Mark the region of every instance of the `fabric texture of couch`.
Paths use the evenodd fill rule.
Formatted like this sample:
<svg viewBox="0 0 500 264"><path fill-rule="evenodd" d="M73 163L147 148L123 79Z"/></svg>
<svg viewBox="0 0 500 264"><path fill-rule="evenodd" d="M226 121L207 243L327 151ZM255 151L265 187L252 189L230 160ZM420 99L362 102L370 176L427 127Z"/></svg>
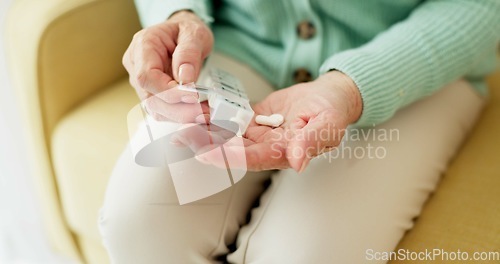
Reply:
<svg viewBox="0 0 500 264"><path fill-rule="evenodd" d="M98 210L103 200L105 187L115 161L128 140L126 114L138 101L121 64L121 57L133 35L140 28L133 2L129 0L77 0L73 1L55 0L17 0L9 12L7 46L13 80L25 124L29 131L26 137L31 153L29 163L35 173L39 196L43 206L44 221L52 246L56 251L86 263L108 263L107 256L101 244L97 228ZM500 184L500 97L500 71L490 79L492 90L490 101L477 125L450 166L434 195L430 198L414 227L401 241L399 248L415 251L436 248L451 251L459 249L471 252L478 251L500 251L500 193L497 188Z"/></svg>

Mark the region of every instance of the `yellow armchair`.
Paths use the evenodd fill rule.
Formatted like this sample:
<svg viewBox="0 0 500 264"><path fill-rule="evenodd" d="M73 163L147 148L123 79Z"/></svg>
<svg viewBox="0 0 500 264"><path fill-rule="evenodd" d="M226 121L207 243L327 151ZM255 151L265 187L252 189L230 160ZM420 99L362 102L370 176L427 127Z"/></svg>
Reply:
<svg viewBox="0 0 500 264"><path fill-rule="evenodd" d="M488 104L473 130L443 176L433 196L428 200L414 226L400 242L398 249L422 252L426 250L438 249L448 252L466 251L469 257L473 257L474 252L485 252L484 256L491 251L492 257L479 263L499 263L500 257L500 140L500 69L488 79L491 93ZM404 263L404 261L394 261L393 263Z"/></svg>
<svg viewBox="0 0 500 264"><path fill-rule="evenodd" d="M80 105L94 97L101 91L106 90L113 84L126 77L126 73L121 64L121 58L133 34L140 29L133 1L115 0L46 0L42 1L30 0L14 1L7 19L7 52L9 59L13 85L16 91L24 124L28 131L26 139L30 155L28 162L36 176L36 184L43 211L45 225L53 248L62 253L81 260L83 256L79 239L68 221L68 211L78 209L71 206L72 194L67 192L61 185L60 178L54 172L52 141L55 127L60 123L61 119ZM89 197L96 193L88 193Z"/></svg>
<svg viewBox="0 0 500 264"><path fill-rule="evenodd" d="M121 63L121 57L133 35L140 27L132 0L16 0L13 5L8 16L7 46L13 82L27 131L26 139L30 155L28 162L35 174L38 196L41 201L45 225L52 246L56 251L86 263L108 263L107 256L101 245L97 229L98 210L103 199L105 187L116 159L127 142L126 114L138 102ZM500 211L498 205L500 201L500 158L498 150L500 146L500 72L491 81L492 96L488 106L478 124L450 167L435 194L429 201L416 225L402 240L400 248L415 250L434 248L492 251L500 249Z"/></svg>

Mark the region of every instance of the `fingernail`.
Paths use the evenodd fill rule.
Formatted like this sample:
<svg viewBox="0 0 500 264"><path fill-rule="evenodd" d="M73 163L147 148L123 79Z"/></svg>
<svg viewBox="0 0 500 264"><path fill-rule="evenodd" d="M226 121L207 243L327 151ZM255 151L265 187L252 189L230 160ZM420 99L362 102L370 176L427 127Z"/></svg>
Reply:
<svg viewBox="0 0 500 264"><path fill-rule="evenodd" d="M306 158L305 159L302 164L298 172L298 173L302 173L305 169L309 163L310 160Z"/></svg>
<svg viewBox="0 0 500 264"><path fill-rule="evenodd" d="M181 102L191 104L198 102L198 98L194 97L196 96L190 95L186 95L181 97Z"/></svg>
<svg viewBox="0 0 500 264"><path fill-rule="evenodd" d="M191 83L195 81L195 70L193 65L186 63L184 64L182 64L179 68L179 81L184 84L187 83Z"/></svg>

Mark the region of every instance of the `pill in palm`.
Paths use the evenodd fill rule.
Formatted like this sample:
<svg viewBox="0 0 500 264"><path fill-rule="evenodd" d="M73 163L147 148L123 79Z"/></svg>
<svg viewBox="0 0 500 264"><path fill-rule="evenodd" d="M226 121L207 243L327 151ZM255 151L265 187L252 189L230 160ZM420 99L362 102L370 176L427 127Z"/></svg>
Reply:
<svg viewBox="0 0 500 264"><path fill-rule="evenodd" d="M260 125L264 125L274 127L279 127L284 121L284 117L280 114L274 114L269 116L263 115L257 115L255 119L255 122Z"/></svg>

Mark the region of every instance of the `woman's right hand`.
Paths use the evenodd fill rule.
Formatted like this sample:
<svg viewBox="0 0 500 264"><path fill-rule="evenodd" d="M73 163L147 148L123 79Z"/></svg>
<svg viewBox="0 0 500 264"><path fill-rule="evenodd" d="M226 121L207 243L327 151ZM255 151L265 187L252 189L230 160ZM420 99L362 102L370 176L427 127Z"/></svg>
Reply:
<svg viewBox="0 0 500 264"><path fill-rule="evenodd" d="M214 40L211 30L202 20L193 13L188 11L181 11L171 16L167 21L144 29L135 34L131 43L123 56L123 64L128 72L131 83L150 115L157 120L169 120L183 123L194 122L196 117L208 110L207 104L197 104L197 93L171 89L181 82L186 83L195 82L199 75L204 60L211 52Z"/></svg>

